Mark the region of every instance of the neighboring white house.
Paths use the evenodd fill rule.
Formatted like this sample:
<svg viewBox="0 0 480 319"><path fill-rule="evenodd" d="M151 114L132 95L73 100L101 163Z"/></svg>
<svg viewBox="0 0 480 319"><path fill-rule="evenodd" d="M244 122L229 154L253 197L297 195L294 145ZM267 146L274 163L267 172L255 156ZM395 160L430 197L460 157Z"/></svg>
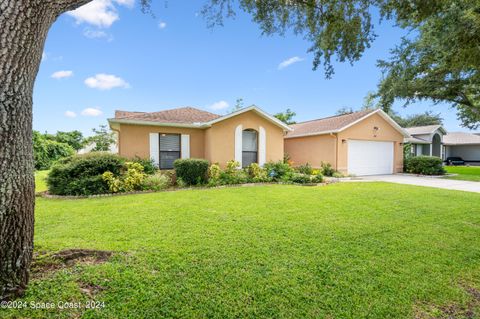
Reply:
<svg viewBox="0 0 480 319"><path fill-rule="evenodd" d="M471 163L480 162L480 134L476 134L461 132L455 132L449 133L440 125L432 125L428 126L412 127L404 129L409 133L411 137L405 139L405 143L410 143L412 146L411 151L414 156L424 155L429 156L436 156L445 159L449 157L460 157L467 162Z"/></svg>
<svg viewBox="0 0 480 319"><path fill-rule="evenodd" d="M96 147L96 143L95 142L91 142L86 145L81 149L77 151L77 154L84 154L89 153ZM108 151L109 153L118 154L118 147L117 142L112 144L111 144Z"/></svg>
<svg viewBox="0 0 480 319"><path fill-rule="evenodd" d="M445 157L460 157L467 162L476 162L480 163L480 135L468 133L460 132L453 132L448 134L444 136L445 153Z"/></svg>
<svg viewBox="0 0 480 319"><path fill-rule="evenodd" d="M447 132L441 125L430 125L428 126L423 126L406 128L405 130L409 133L411 137L405 139L405 143L410 143L412 146L412 154L415 156L423 155L430 156L436 156L444 159L444 151L443 144L444 136L446 136Z"/></svg>

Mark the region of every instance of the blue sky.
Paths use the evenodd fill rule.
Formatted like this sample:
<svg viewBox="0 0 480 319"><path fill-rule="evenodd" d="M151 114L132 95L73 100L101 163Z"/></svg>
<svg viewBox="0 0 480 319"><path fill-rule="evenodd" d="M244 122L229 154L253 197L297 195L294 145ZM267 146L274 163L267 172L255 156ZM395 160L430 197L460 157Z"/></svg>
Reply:
<svg viewBox="0 0 480 319"><path fill-rule="evenodd" d="M184 1L157 1L154 8L155 18L141 13L134 0L96 0L92 4L75 13L62 15L51 29L46 43L44 55L34 91L34 129L49 132L79 130L88 135L93 127L106 123L107 118L113 117L114 109L134 111L155 111L183 106L192 106L222 114L233 107L237 98L243 98L245 105L255 104L272 114L290 108L297 113L297 121L330 116L343 107L361 108L366 93L375 90L380 74L375 61L388 56L388 52L405 32L385 23L375 29L379 37L359 61L352 66L348 63L336 64L333 79L325 79L323 70L312 71L312 54L307 53L309 42L293 35L265 37L247 15L240 12L234 20L225 20L225 27L207 28L205 19L198 14L206 0ZM465 131L456 119L455 111L444 105L432 106L428 103L412 105L405 109L398 103L396 110L403 114L416 113L431 109L442 114L448 131Z"/></svg>

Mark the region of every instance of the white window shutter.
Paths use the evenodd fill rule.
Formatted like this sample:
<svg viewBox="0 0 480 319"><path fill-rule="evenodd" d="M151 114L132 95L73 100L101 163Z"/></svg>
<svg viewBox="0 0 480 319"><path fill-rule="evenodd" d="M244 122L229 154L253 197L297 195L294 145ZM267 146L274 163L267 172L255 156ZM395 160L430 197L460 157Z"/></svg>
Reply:
<svg viewBox="0 0 480 319"><path fill-rule="evenodd" d="M259 165L262 166L266 163L266 130L262 127L260 125L259 130L259 140L258 153L259 151L258 157Z"/></svg>
<svg viewBox="0 0 480 319"><path fill-rule="evenodd" d="M242 167L242 151L243 147L242 143L243 135L243 127L242 125L238 125L235 130L235 161L239 162L240 163L240 167Z"/></svg>
<svg viewBox="0 0 480 319"><path fill-rule="evenodd" d="M150 154L150 158L157 167L159 167L159 134L157 133L150 133L149 140Z"/></svg>
<svg viewBox="0 0 480 319"><path fill-rule="evenodd" d="M182 134L181 137L181 157L182 159L186 159L190 158L190 135Z"/></svg>

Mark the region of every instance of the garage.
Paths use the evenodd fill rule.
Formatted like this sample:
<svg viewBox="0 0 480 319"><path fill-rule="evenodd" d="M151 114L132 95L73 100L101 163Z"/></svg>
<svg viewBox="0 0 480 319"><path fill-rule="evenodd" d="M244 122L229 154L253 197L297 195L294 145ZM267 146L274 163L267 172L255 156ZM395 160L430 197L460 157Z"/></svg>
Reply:
<svg viewBox="0 0 480 319"><path fill-rule="evenodd" d="M380 109L374 110L364 110L347 114L343 114L321 119L307 121L291 125L293 130L286 135L284 145L285 153L294 166L309 164L314 168L321 168L325 163L329 163L334 169L344 175L352 174L359 176L389 174L403 172L403 154L404 140L411 136L390 117L390 116Z"/></svg>
<svg viewBox="0 0 480 319"><path fill-rule="evenodd" d="M395 171L393 169L394 159L394 143L392 142L373 141L353 140L348 140L348 174L359 176L370 175L376 175L391 174Z"/></svg>

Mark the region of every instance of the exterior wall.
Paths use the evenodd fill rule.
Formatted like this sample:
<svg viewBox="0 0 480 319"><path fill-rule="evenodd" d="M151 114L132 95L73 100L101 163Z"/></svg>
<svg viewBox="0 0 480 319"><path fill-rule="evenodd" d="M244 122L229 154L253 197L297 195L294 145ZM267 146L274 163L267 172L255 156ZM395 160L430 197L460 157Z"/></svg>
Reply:
<svg viewBox="0 0 480 319"><path fill-rule="evenodd" d="M371 116L338 134L337 148L338 152L337 166L337 170L343 173L348 173L348 139L359 140L382 141L389 141L394 142L394 172L403 172L403 146L404 136L393 127L378 114L373 114ZM374 127L378 127L378 130L374 136Z"/></svg>
<svg viewBox="0 0 480 319"><path fill-rule="evenodd" d="M190 158L204 158L205 155L204 150L204 141L205 137L204 130L198 129L155 126L148 126L125 124L120 124L119 143L119 155L129 158L133 158L137 156L143 158L150 158L149 137L150 132L151 133L190 134Z"/></svg>
<svg viewBox="0 0 480 319"><path fill-rule="evenodd" d="M460 157L464 159L466 161L479 161L480 163L480 145L456 145L454 146L446 146L446 157Z"/></svg>
<svg viewBox="0 0 480 319"><path fill-rule="evenodd" d="M284 133L283 129L260 116L254 111L249 111L217 123L213 125L205 131L205 158L212 163L218 163L223 167L226 162L235 158L235 130L237 126L241 124L243 126L243 130L248 129L253 129L258 132L261 125L266 131L266 161L278 161L283 159L284 153L284 145L283 143Z"/></svg>
<svg viewBox="0 0 480 319"><path fill-rule="evenodd" d="M322 161L329 162L336 170L336 134L332 135L320 135L285 139L284 143L285 145L285 152L293 162L293 166L299 166L308 163L315 168L320 168Z"/></svg>

